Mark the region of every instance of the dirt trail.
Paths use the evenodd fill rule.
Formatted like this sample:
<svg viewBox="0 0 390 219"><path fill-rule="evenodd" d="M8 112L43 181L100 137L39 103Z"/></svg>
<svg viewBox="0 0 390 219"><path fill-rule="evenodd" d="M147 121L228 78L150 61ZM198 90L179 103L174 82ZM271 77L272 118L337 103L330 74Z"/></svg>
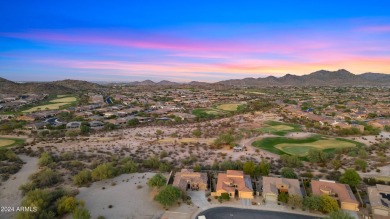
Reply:
<svg viewBox="0 0 390 219"><path fill-rule="evenodd" d="M18 173L14 174L8 180L4 182L0 188L0 206L5 207L17 207L21 205L22 197L21 191L19 189L20 185L24 184L24 183L28 182L28 177L32 174L38 170L38 158L26 156L27 155L18 155L25 163ZM0 212L0 218L12 218L15 212Z"/></svg>

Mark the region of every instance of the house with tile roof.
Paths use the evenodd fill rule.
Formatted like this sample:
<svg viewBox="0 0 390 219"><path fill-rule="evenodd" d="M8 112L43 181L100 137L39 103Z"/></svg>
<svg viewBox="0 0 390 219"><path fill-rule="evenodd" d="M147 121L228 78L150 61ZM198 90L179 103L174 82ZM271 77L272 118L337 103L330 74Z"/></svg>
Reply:
<svg viewBox="0 0 390 219"><path fill-rule="evenodd" d="M339 204L341 209L346 210L355 211L359 211L359 202L358 202L349 185L345 184L337 183L333 181L329 181L321 180L320 181L312 180L311 182L311 186L312 194L320 196L325 195L331 196L332 197L337 200Z"/></svg>
<svg viewBox="0 0 390 219"><path fill-rule="evenodd" d="M173 186L177 187L184 191L185 191L189 189L194 190L207 190L208 180L207 174L205 173L195 172L191 169L182 169L181 172L177 172L175 175L174 179Z"/></svg>
<svg viewBox="0 0 390 219"><path fill-rule="evenodd" d="M253 199L253 189L251 179L249 175L244 175L243 171L235 170L227 170L226 173L219 173L218 176L216 188L216 191L211 194L213 196L220 196L224 193L228 193L230 197L236 197L249 199Z"/></svg>
<svg viewBox="0 0 390 219"><path fill-rule="evenodd" d="M374 219L390 218L390 186L377 184L376 186L367 188L367 191L369 198L371 209L372 214Z"/></svg>
<svg viewBox="0 0 390 219"><path fill-rule="evenodd" d="M279 193L283 192L288 194L289 195L296 195L302 197L302 192L301 190L299 181L296 179L279 178L275 177L263 177L263 187L262 194L264 198L268 201L277 201Z"/></svg>

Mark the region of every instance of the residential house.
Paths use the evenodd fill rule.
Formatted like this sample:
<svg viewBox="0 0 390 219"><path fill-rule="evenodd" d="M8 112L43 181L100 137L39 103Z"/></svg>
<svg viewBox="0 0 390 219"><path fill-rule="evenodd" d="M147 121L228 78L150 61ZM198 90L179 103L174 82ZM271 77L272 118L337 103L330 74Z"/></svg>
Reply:
<svg viewBox="0 0 390 219"><path fill-rule="evenodd" d="M359 211L359 203L353 193L349 185L345 184L337 183L333 181L329 181L321 180L320 181L312 180L311 183L312 193L315 195L328 195L332 197L337 200L339 204L341 209L346 210L355 211Z"/></svg>
<svg viewBox="0 0 390 219"><path fill-rule="evenodd" d="M76 129L81 127L81 122L77 121L72 121L74 122L70 122L66 124L66 128L69 129Z"/></svg>
<svg viewBox="0 0 390 219"><path fill-rule="evenodd" d="M216 191L211 194L213 196L220 196L224 193L228 193L230 197L237 197L242 198L253 199L253 191L251 179L249 175L244 175L243 171L233 170L227 170L227 172L225 173L219 173L218 176L217 182Z"/></svg>
<svg viewBox="0 0 390 219"><path fill-rule="evenodd" d="M99 115L94 115L92 117L91 115L88 119L88 120L97 121L95 120L100 121L104 120L104 117Z"/></svg>
<svg viewBox="0 0 390 219"><path fill-rule="evenodd" d="M35 123L26 124L24 127L24 128L32 130L37 130L46 128L47 123L43 122L37 122Z"/></svg>
<svg viewBox="0 0 390 219"><path fill-rule="evenodd" d="M98 129L99 128L104 127L104 123L100 121L90 121L89 124L90 127L94 129Z"/></svg>
<svg viewBox="0 0 390 219"><path fill-rule="evenodd" d="M383 129L386 126L390 126L390 119L374 119L376 120L372 120L368 122L368 124L374 126L374 127Z"/></svg>
<svg viewBox="0 0 390 219"><path fill-rule="evenodd" d="M207 173L194 172L192 169L182 169L181 172L176 173L174 179L173 186L175 186L179 188L184 191L188 189L195 190L207 190Z"/></svg>
<svg viewBox="0 0 390 219"><path fill-rule="evenodd" d="M173 113L173 115L177 116L175 117L179 117L184 121L194 121L196 118L196 116L192 114L186 113Z"/></svg>
<svg viewBox="0 0 390 219"><path fill-rule="evenodd" d="M390 218L390 186L382 185L375 185L377 186L367 188L371 209L373 216L374 219Z"/></svg>
<svg viewBox="0 0 390 219"><path fill-rule="evenodd" d="M102 114L105 116L103 117L107 118L114 117L114 116L118 116L119 115L115 112L106 112Z"/></svg>
<svg viewBox="0 0 390 219"><path fill-rule="evenodd" d="M30 121L31 122L35 120L35 118L31 116L27 115L20 115L22 116L18 116L16 119L16 120L23 121Z"/></svg>
<svg viewBox="0 0 390 219"><path fill-rule="evenodd" d="M298 180L296 179L279 178L275 177L263 177L263 186L262 193L264 198L268 201L277 201L279 193L284 192L284 193L288 193L288 195L297 195L301 197L302 197L302 194L300 184Z"/></svg>

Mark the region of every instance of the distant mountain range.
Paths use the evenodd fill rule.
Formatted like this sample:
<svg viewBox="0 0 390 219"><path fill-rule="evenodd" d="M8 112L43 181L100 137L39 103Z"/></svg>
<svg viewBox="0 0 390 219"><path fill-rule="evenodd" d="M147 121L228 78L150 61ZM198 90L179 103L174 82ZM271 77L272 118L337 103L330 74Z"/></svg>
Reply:
<svg viewBox="0 0 390 219"><path fill-rule="evenodd" d="M358 75L352 73L346 70L342 69L337 71L331 71L321 70L305 75L300 76L288 74L282 77L277 77L271 76L264 78L255 78L233 79L221 81L214 83L210 83L193 81L184 85L201 86L216 85L222 86L249 87L255 87L259 86L263 87L270 86L390 86L390 74L376 73L366 73ZM39 82L17 83L1 78L0 79L0 93L42 93L57 94L70 93L87 90L101 90L108 87L101 85L85 81L75 80L65 80L50 82ZM175 86L184 84L165 80L158 82L154 82L150 80L140 81L125 83L126 84L136 86Z"/></svg>
<svg viewBox="0 0 390 219"><path fill-rule="evenodd" d="M353 74L346 70L342 69L337 71L330 71L322 70L311 73L311 74L299 76L288 74L282 77L276 78L278 77L271 76L264 78L254 78L234 79L217 82L217 84L221 84L235 86L378 86L382 85L386 86L390 85L390 75L386 74L378 73L366 73L358 75Z"/></svg>
<svg viewBox="0 0 390 219"><path fill-rule="evenodd" d="M352 73L346 70L342 69L337 71L332 71L320 70L307 75L300 76L288 74L282 77L277 77L271 76L264 78L255 78L233 79L221 81L214 83L210 83L193 81L187 84L192 85L205 86L211 84L233 86L378 86L382 85L386 86L390 85L390 74L374 73L366 73L358 75ZM154 82L150 80L146 80L141 82L129 82L130 85L140 86L159 85L164 85L173 86L181 83L166 81Z"/></svg>
<svg viewBox="0 0 390 219"><path fill-rule="evenodd" d="M37 82L17 83L10 81L0 77L0 94L13 94L34 93L57 94L62 94L73 93L81 91L92 90L98 90L105 89L105 87L101 85L85 81L75 80L65 80L49 82Z"/></svg>

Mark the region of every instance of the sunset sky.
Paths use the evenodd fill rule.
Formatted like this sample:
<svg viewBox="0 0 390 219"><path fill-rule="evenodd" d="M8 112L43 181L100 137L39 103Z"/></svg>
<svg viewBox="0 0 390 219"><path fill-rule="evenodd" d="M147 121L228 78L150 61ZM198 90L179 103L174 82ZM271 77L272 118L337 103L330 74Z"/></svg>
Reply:
<svg viewBox="0 0 390 219"><path fill-rule="evenodd" d="M374 1L320 1L273 1L194 1L190 0L172 1L100 1L96 0L86 1L36 1L0 0L0 77L17 81L42 81L68 79L79 79L93 81L130 81L150 79L154 81L167 80L183 82L194 81L217 81L235 78L277 76L282 76L288 73L300 75L323 69L329 70L346 69L357 74L368 72L390 73L390 1L386 0Z"/></svg>

